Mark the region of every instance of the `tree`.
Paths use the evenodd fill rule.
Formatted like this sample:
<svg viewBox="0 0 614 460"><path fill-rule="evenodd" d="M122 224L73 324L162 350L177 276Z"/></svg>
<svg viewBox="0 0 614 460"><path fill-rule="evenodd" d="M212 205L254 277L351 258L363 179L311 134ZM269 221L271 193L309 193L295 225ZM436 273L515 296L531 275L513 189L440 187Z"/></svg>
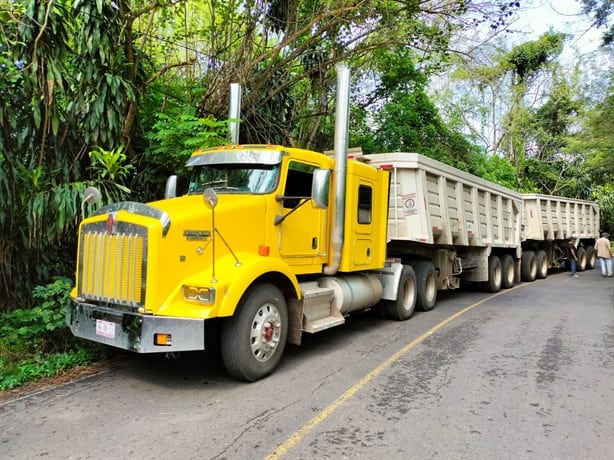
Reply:
<svg viewBox="0 0 614 460"><path fill-rule="evenodd" d="M0 210L0 273L1 284L0 299L8 299L17 302L27 296L34 284L49 275L56 258L68 248L59 242L72 219L70 209L76 209L77 191L66 184L72 182L71 162L62 157L65 149L62 141L66 126L62 116L62 105L69 83L66 68L68 61L68 43L72 24L66 2L4 2L0 15L1 28L0 45L2 66L6 71L0 72L0 144L0 196L2 203Z"/></svg>
<svg viewBox="0 0 614 460"><path fill-rule="evenodd" d="M502 144L506 150L506 154L511 163L515 165L519 174L530 147L527 135L530 122L530 104L536 100L543 98L543 94L539 94L535 97L531 98L529 91L534 82L544 71L548 72L548 66L561 52L565 35L560 33L546 32L538 40L526 42L515 47L501 57L500 66L511 75L511 94L510 109L504 118L505 127L502 138Z"/></svg>
<svg viewBox="0 0 614 460"><path fill-rule="evenodd" d="M1 62L8 72L0 72L0 142L0 194L2 201L0 212L0 274L1 284L0 299L22 306L27 305L32 287L50 279L51 275L70 273L72 262L65 254L75 254L76 220L79 214L83 191L91 182L86 177L93 177L101 186L107 186L109 181L98 174L126 159L120 155L111 163L91 164L87 152L96 147L87 141L88 133L99 128L96 124L87 124L77 117L71 117L73 102L84 88L75 83L75 69L73 37L79 23L74 15L69 1L41 1L27 0L22 2L9 2L0 12L2 25L0 38ZM115 177L115 182L106 188L111 192L107 199L120 198L125 191L121 184L126 178L124 174ZM80 106L77 113L89 113L90 107ZM87 43L92 43L92 37L79 36ZM108 116L117 124L121 120ZM110 81L105 74L101 80ZM114 156L115 152L100 157Z"/></svg>
<svg viewBox="0 0 614 460"><path fill-rule="evenodd" d="M561 76L555 60L560 55L565 38L564 34L547 32L538 39L519 44L508 50L502 45L474 50L468 59L459 59L455 63L454 81L460 83L462 98L445 105L449 120L455 120L455 124L483 146L489 154L506 158L516 171L517 180L515 187L522 190L548 192L560 191L560 176L555 163L563 159L561 150L573 126L575 105L572 99L568 82Z"/></svg>
<svg viewBox="0 0 614 460"><path fill-rule="evenodd" d="M377 53L371 70L378 77L376 81L369 79L367 75L362 75L362 79L370 90L356 103L361 105L360 112L365 114L352 125L356 133L352 138L352 145L361 145L365 153L390 152L401 151L418 152L452 165L465 169L473 152L471 144L460 134L448 128L444 123L437 109L426 93L425 88L427 81L425 74L416 68L413 61L413 53L405 48L399 47L392 50L381 50Z"/></svg>
<svg viewBox="0 0 614 460"><path fill-rule="evenodd" d="M609 82L602 100L597 102L592 110L587 110L583 119L583 127L572 137L569 147L569 151L581 152L586 156L585 171L590 177L590 198L599 202L601 210L601 217L602 227L614 234L614 120L612 116L614 112L614 77L610 76Z"/></svg>
<svg viewBox="0 0 614 460"><path fill-rule="evenodd" d="M198 55L203 57L205 67L216 72L207 72L203 80L203 87L207 88L198 111L200 116L211 115L217 119L224 117L227 109L227 86L230 81L240 82L245 90L242 105L242 141L286 143L319 149L330 148L330 141L318 136L319 128L328 124L321 117L331 115L335 64L344 61L353 69L368 67L375 51L403 46L414 50L418 61L436 63L447 54L449 36L454 29L475 22L489 20L494 23L509 13L510 2L471 2L448 0L437 2L375 1L356 0L340 2L324 1L276 1L250 3L240 12L213 8L206 20L211 21L204 29L210 34L198 51Z"/></svg>

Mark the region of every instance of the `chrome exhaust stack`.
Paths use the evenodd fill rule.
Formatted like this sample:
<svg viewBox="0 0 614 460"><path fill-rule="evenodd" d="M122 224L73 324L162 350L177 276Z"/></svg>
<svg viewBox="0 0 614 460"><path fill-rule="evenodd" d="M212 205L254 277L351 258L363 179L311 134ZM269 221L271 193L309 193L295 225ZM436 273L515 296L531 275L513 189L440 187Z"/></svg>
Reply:
<svg viewBox="0 0 614 460"><path fill-rule="evenodd" d="M337 85L336 106L334 152L335 163L334 172L334 209L332 227L331 243L333 252L331 263L324 267L323 272L327 275L333 275L337 273L341 260L341 254L344 242L344 232L347 165L347 155L349 139L349 106L350 84L350 69L346 66L341 64L336 67L337 71Z"/></svg>

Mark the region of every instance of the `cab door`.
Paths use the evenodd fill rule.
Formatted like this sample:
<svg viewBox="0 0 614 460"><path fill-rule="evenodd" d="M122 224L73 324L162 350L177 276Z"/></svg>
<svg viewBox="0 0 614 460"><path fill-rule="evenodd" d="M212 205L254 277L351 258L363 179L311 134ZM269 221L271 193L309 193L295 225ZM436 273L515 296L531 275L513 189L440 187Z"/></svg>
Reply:
<svg viewBox="0 0 614 460"><path fill-rule="evenodd" d="M310 198L312 189L313 175L316 166L294 160L288 163L285 188L281 202L281 216L283 220L279 224L279 243L280 255L287 259L288 265L302 265L307 266L314 264L314 270L317 271L321 268L322 258L326 257L327 242L327 209L319 209L314 206Z"/></svg>
<svg viewBox="0 0 614 460"><path fill-rule="evenodd" d="M388 192L388 172L376 169L363 164L348 163L344 242L340 267L340 271L348 272L382 268L386 257L387 232Z"/></svg>

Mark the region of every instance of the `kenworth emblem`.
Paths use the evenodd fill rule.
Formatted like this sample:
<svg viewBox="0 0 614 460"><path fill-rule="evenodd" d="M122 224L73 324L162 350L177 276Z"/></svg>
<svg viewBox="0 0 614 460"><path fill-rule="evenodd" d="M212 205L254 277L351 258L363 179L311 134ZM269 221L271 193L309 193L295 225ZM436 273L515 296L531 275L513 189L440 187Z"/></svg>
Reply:
<svg viewBox="0 0 614 460"><path fill-rule="evenodd" d="M186 239L188 241L205 241L211 236L211 232L207 230L191 230L188 229L184 230L183 235Z"/></svg>

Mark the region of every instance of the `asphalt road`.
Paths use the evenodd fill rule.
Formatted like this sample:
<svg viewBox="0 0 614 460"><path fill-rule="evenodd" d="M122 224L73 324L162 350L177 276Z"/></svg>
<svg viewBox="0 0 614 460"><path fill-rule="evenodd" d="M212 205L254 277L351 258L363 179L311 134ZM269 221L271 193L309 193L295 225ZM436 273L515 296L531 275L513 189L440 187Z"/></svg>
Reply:
<svg viewBox="0 0 614 460"><path fill-rule="evenodd" d="M289 347L278 371L265 380L250 384L236 382L226 375L215 352L185 354L176 361L155 356L122 355L108 371L70 384L0 403L0 459L100 459L104 458L229 459L605 459L614 458L614 278L603 279L598 270L591 270L572 280L566 272L504 291L495 297L479 292L454 292L441 298L435 311L417 314L407 322L393 322L368 314L352 317L346 325L305 338L302 347Z"/></svg>

